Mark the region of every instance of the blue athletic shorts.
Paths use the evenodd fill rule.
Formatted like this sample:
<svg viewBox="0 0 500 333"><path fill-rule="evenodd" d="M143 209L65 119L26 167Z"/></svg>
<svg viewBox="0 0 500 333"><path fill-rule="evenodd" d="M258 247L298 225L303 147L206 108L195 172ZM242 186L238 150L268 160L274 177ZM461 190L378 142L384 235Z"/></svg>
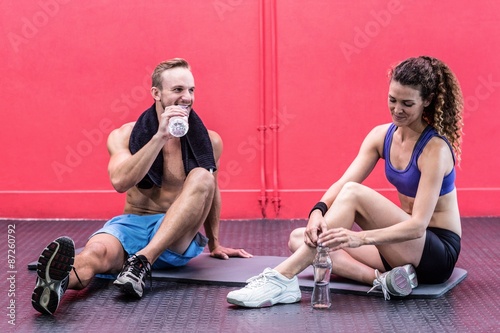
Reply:
<svg viewBox="0 0 500 333"><path fill-rule="evenodd" d="M136 253L147 245L154 236L163 220L165 214L145 215L139 215L128 214L115 217L110 220L100 229L90 236L102 233L111 234L120 241L127 255L130 256ZM160 256L153 265L153 269L162 269L170 267L184 266L192 259L202 253L208 241L207 237L198 232L187 249L183 254L179 254L167 249Z"/></svg>

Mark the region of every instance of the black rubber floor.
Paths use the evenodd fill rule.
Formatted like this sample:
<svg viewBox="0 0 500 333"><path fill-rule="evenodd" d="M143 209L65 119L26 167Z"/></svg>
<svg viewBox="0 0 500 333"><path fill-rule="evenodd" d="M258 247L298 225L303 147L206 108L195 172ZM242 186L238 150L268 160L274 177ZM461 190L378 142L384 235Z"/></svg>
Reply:
<svg viewBox="0 0 500 333"><path fill-rule="evenodd" d="M102 225L104 221L32 221L0 220L0 232L3 236L3 271L0 283L1 307L0 332L233 332L499 332L498 317L500 313L500 218L464 218L463 223L463 234L462 251L458 266L468 271L467 278L443 297L435 299L407 299L386 301L380 297L339 294L332 294L332 308L327 311L312 310L310 306L311 290L304 290L301 303L258 309L244 309L231 306L225 300L227 293L235 288L231 287L161 281L153 280L153 291L148 291L140 301L132 301L121 296L120 292L112 286L109 280L95 279L86 290L67 292L54 317L41 315L31 307L31 296L37 273L27 270L27 264L37 258L43 247L60 235L68 235L74 239L77 247L83 246L89 234ZM288 256L286 244L288 234L293 228L304 225L304 220L259 220L255 221L223 221L221 227L221 239L223 246L242 247L256 255Z"/></svg>

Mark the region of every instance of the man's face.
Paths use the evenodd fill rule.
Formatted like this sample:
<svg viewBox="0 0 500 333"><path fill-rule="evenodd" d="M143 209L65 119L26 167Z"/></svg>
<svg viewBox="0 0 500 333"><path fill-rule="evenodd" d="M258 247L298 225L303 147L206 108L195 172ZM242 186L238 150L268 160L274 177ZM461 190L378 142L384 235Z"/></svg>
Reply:
<svg viewBox="0 0 500 333"><path fill-rule="evenodd" d="M162 89L160 90L156 88L155 94L155 98L160 102L163 109L168 106L173 105L186 105L191 107L194 102L194 92L195 88L193 75L189 69L181 67L177 67L164 71L162 74Z"/></svg>

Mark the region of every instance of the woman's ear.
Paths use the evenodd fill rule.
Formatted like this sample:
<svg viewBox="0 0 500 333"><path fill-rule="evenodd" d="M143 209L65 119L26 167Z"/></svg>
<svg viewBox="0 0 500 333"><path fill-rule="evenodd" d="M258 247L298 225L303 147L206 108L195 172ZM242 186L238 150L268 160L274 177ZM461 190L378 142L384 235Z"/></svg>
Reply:
<svg viewBox="0 0 500 333"><path fill-rule="evenodd" d="M423 104L425 108L426 107L430 105L434 97L434 93L432 93L426 100L425 99Z"/></svg>

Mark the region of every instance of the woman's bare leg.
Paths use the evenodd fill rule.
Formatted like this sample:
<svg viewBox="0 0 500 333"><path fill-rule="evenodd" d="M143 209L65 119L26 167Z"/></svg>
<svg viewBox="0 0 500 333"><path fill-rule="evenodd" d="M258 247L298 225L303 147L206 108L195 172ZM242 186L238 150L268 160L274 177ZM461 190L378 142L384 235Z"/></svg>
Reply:
<svg viewBox="0 0 500 333"><path fill-rule="evenodd" d="M391 201L373 190L360 184L351 182L345 185L328 211L325 216L326 221L329 228L342 227L351 230L355 222L364 230L375 229L387 227L408 219L410 216ZM425 237L418 239L401 243L388 244L377 246L368 245L357 248L341 250L331 253L333 267L332 272L337 275L370 284L375 277L374 269L385 271L378 251L383 254L385 259L393 266L410 263L416 266L419 262L423 249ZM280 273L290 278L300 273L311 264L316 253L316 249L308 246L303 242L299 242L301 229L297 229L292 232L289 242L289 247L294 253L275 268Z"/></svg>

